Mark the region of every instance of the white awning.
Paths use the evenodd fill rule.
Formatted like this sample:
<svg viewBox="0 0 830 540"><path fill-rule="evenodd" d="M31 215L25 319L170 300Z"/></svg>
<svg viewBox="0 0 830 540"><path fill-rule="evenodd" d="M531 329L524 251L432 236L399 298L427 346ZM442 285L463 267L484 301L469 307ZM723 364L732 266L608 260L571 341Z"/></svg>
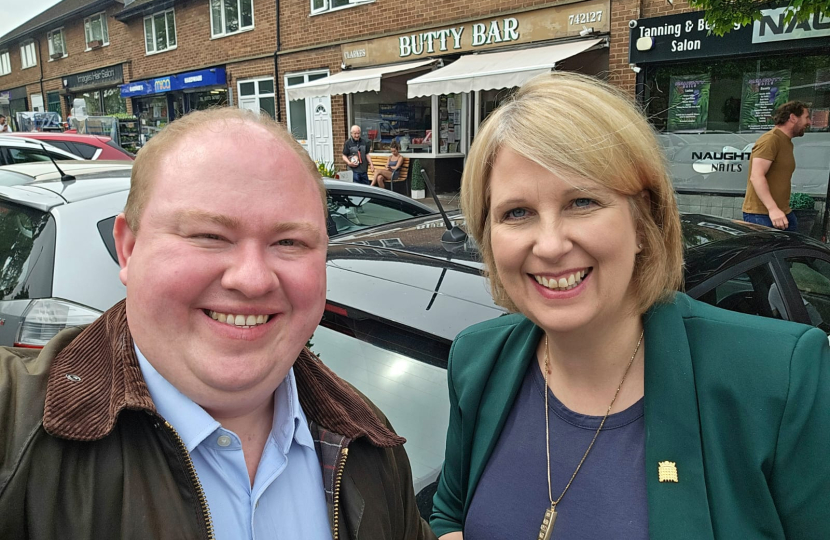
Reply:
<svg viewBox="0 0 830 540"><path fill-rule="evenodd" d="M537 75L548 72L559 62L593 48L604 40L604 38L584 40L532 48L490 53L485 53L466 55L449 65L408 81L408 98L483 90L507 88L519 86L529 79Z"/></svg>
<svg viewBox="0 0 830 540"><path fill-rule="evenodd" d="M330 76L299 85L286 87L289 100L294 100L320 96L326 96L371 91L380 92L381 79L384 75L397 74L423 67L436 61L432 59L403 63L380 67L365 68L350 70L345 70Z"/></svg>

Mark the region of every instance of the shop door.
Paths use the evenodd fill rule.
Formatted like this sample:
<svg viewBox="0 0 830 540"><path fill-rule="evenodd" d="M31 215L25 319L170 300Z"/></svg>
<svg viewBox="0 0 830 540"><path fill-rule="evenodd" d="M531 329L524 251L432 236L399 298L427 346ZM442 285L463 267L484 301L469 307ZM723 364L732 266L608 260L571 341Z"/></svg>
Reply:
<svg viewBox="0 0 830 540"><path fill-rule="evenodd" d="M43 98L42 94L32 94L31 97L32 110L38 112L44 112L45 110L44 105Z"/></svg>
<svg viewBox="0 0 830 540"><path fill-rule="evenodd" d="M311 105L313 112L313 123L312 136L313 150L311 154L312 158L316 161L323 161L327 163L334 161L332 136L332 126L330 100L330 96L311 98Z"/></svg>

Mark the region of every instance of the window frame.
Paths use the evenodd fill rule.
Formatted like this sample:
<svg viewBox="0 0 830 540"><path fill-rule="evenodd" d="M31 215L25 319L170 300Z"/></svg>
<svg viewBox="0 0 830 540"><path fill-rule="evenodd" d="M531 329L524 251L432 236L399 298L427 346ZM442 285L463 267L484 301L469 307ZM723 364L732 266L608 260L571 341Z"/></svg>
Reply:
<svg viewBox="0 0 830 540"><path fill-rule="evenodd" d="M348 0L348 3L344 5L330 8L331 0L322 0L323 6L320 8L315 9L314 4L314 0L310 0L310 14L311 16L347 9L361 5L373 3L376 1L374 0Z"/></svg>
<svg viewBox="0 0 830 540"><path fill-rule="evenodd" d="M276 84L276 79L273 77L256 77L258 78L241 79L237 81L237 108L241 108L240 104L243 99L249 99L253 96L257 101L257 111L261 113L262 109L260 102L261 98L272 98L274 101L274 119L276 112L276 108L278 96ZM259 83L262 81L271 81L273 88L272 93L260 93L259 88ZM255 91L253 95L247 95L243 96L241 90L241 86L246 83L254 83L254 87Z"/></svg>
<svg viewBox="0 0 830 540"><path fill-rule="evenodd" d="M37 49L34 40L29 40L21 43L20 46L21 65L21 69L29 69L37 66ZM30 47L31 47L32 59L32 63L27 65L26 60L28 56L24 51Z"/></svg>
<svg viewBox="0 0 830 540"><path fill-rule="evenodd" d="M178 39L176 24L175 8L170 8L162 11L155 12L143 18L143 30L145 42L145 56L153 55L162 53L177 49ZM152 27L152 33L154 37L156 33L155 26L155 18L159 15L164 15L165 25L165 40L167 45L165 49L159 50L155 49L156 44L154 39L153 44L154 50L150 52L147 38L146 27L148 19ZM171 46L169 38L170 36L167 14L172 12L173 18L173 35L175 40L175 44Z"/></svg>
<svg viewBox="0 0 830 540"><path fill-rule="evenodd" d="M4 76L10 74L12 71L11 67L10 54L7 49L0 51L0 76Z"/></svg>
<svg viewBox="0 0 830 540"><path fill-rule="evenodd" d="M222 33L214 33L214 13L212 0L209 3L210 23L211 39L219 39L225 37L234 35L255 29L254 0L217 0L220 5L221 23ZM227 28L225 19L226 5L230 1L236 1L238 10L241 16L242 8L242 2L250 2L251 8L251 22L250 26L241 26L235 31L231 32L227 32Z"/></svg>
<svg viewBox="0 0 830 540"><path fill-rule="evenodd" d="M90 40L87 38L92 36L91 24L93 19L100 17L102 28L102 36L103 38L101 48L110 45L106 11L102 11L89 16L84 19L84 30L86 47L85 52L95 50L89 46L89 43L96 40Z"/></svg>
<svg viewBox="0 0 830 540"><path fill-rule="evenodd" d="M47 38L49 58L50 62L56 60L51 56L54 54L52 38L56 33L59 33L61 37L62 55L59 59L66 58L68 55L68 51L66 46L65 37L64 27L60 27L47 32Z"/></svg>

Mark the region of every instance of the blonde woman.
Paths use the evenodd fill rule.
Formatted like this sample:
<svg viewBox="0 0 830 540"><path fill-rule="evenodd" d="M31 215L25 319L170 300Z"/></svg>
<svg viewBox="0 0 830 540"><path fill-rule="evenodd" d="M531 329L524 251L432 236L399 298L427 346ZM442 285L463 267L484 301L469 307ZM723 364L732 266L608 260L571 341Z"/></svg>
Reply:
<svg viewBox="0 0 830 540"><path fill-rule="evenodd" d="M434 502L431 527L442 540L583 538L672 539L826 538L830 527L830 354L825 334L812 327L718 310L674 292L681 285L682 255L680 223L673 192L653 130L627 97L597 80L573 74L553 73L535 78L486 120L472 147L462 181L462 205L469 232L480 247L496 301L516 313L466 329L454 342L448 368L451 410L445 463Z"/></svg>

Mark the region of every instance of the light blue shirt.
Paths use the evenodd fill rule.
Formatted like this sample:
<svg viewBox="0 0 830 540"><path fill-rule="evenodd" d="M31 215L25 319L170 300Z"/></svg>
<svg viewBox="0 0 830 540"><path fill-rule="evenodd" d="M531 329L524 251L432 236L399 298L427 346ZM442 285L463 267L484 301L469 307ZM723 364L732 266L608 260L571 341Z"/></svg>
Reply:
<svg viewBox="0 0 830 540"><path fill-rule="evenodd" d="M274 393L274 415L272 429L263 452L252 487L249 477L239 436L225 429L202 408L184 395L156 371L136 347L140 368L158 412L175 428L189 452L208 502L217 540L259 539L264 540L332 540L321 470L308 424L299 402L293 368Z"/></svg>

